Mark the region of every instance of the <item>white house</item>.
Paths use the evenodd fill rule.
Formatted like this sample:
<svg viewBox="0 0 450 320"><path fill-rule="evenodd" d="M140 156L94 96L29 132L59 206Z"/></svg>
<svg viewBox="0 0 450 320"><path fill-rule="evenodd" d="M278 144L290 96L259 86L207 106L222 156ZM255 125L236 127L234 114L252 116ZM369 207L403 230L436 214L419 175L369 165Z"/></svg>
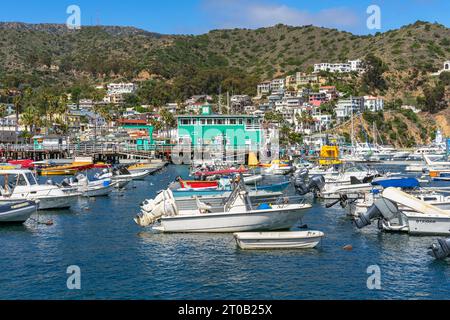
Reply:
<svg viewBox="0 0 450 320"><path fill-rule="evenodd" d="M257 95L260 97L264 95L270 94L271 90L271 82L268 81L260 83L257 87Z"/></svg>
<svg viewBox="0 0 450 320"><path fill-rule="evenodd" d="M364 96L364 110L369 110L367 111L375 112L382 111L384 108L384 99L380 97L368 96Z"/></svg>
<svg viewBox="0 0 450 320"><path fill-rule="evenodd" d="M271 81L270 86L270 90L273 92L282 92L285 88L285 79L283 78L279 78L281 79L275 79Z"/></svg>
<svg viewBox="0 0 450 320"><path fill-rule="evenodd" d="M107 85L108 91L107 90L108 95L121 94L127 94L134 93L136 89L136 88L135 84L131 83L111 83Z"/></svg>
<svg viewBox="0 0 450 320"><path fill-rule="evenodd" d="M349 60L348 62L344 63L323 63L315 64L314 67L314 73L317 73L321 71L328 71L334 73L339 73L360 72L364 72L362 60L358 59L356 60Z"/></svg>
<svg viewBox="0 0 450 320"><path fill-rule="evenodd" d="M312 116L316 121L315 126L315 130L316 132L322 130L329 130L331 126L332 118L332 116L328 114L318 114Z"/></svg>
<svg viewBox="0 0 450 320"><path fill-rule="evenodd" d="M349 98L337 100L339 101L335 110L336 112L336 116L338 121L342 121L346 118L350 117L350 116L358 114L362 112L364 107L364 98L362 97L351 97Z"/></svg>

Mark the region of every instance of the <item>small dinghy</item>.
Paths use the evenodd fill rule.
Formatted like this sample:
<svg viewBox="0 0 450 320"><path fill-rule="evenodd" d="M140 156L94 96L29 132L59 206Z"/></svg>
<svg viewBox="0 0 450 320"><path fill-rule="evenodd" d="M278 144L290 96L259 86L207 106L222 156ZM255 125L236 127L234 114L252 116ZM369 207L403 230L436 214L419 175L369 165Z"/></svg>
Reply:
<svg viewBox="0 0 450 320"><path fill-rule="evenodd" d="M252 232L234 233L234 237L238 246L244 250L253 250L276 249L308 249L316 247L324 236L324 233L319 231L313 231L293 232L287 231L289 232Z"/></svg>
<svg viewBox="0 0 450 320"><path fill-rule="evenodd" d="M22 202L0 205L0 224L19 224L23 223L30 218L33 213L37 211L38 207L37 203L33 201L26 201Z"/></svg>

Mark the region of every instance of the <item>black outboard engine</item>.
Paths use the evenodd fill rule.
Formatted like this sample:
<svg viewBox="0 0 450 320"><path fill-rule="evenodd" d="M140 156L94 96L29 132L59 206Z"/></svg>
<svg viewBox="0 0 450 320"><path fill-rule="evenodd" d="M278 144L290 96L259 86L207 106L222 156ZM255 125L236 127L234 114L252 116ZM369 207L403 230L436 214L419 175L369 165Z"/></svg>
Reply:
<svg viewBox="0 0 450 320"><path fill-rule="evenodd" d="M376 205L372 205L365 213L361 213L358 218L354 220L357 227L360 229L368 225L370 225L372 220L377 219L382 217L382 213L381 212L377 207Z"/></svg>
<svg viewBox="0 0 450 320"><path fill-rule="evenodd" d="M437 242L432 244L428 253L428 254L436 259L444 259L450 256L450 238L446 239L438 239Z"/></svg>
<svg viewBox="0 0 450 320"><path fill-rule="evenodd" d="M356 225L359 229L371 224L372 221L376 219L383 219L389 221L397 217L398 217L399 213L398 208L396 204L386 199L378 199L365 213L361 213L354 221Z"/></svg>
<svg viewBox="0 0 450 320"><path fill-rule="evenodd" d="M297 192L301 195L305 195L312 192L316 198L318 194L318 193L322 191L325 185L325 179L322 175L312 176L307 185L304 181L301 181L301 179L296 179L294 183L294 185L296 188Z"/></svg>

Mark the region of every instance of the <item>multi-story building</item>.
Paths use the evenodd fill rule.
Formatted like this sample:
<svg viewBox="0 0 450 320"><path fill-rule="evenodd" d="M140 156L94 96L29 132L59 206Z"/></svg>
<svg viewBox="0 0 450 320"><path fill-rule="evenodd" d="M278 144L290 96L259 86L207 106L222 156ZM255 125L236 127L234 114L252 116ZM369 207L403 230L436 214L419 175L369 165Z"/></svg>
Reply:
<svg viewBox="0 0 450 320"><path fill-rule="evenodd" d="M244 149L249 148L256 151L261 147L262 137L262 117L251 115L223 115L213 114L211 110L211 106L203 106L201 115L183 115L177 117L178 125L178 142L183 143L190 142L192 147L199 146L222 146L233 149Z"/></svg>
<svg viewBox="0 0 450 320"><path fill-rule="evenodd" d="M364 110L369 110L367 111L375 112L382 111L384 108L384 99L380 97L366 96L364 96Z"/></svg>
<svg viewBox="0 0 450 320"><path fill-rule="evenodd" d="M266 81L261 83L257 86L257 95L260 97L270 94L271 90L271 83L270 81Z"/></svg>
<svg viewBox="0 0 450 320"><path fill-rule="evenodd" d="M253 104L252 101L251 97L247 95L235 95L231 97L230 101L231 105L230 104L231 109L231 113L240 113L244 112L246 106L250 106Z"/></svg>
<svg viewBox="0 0 450 320"><path fill-rule="evenodd" d="M311 84L315 84L319 83L319 76L316 74L309 74L298 72L296 74L296 84L297 88L301 86L303 86Z"/></svg>
<svg viewBox="0 0 450 320"><path fill-rule="evenodd" d="M107 90L108 88L107 94L110 95L123 94L127 94L134 93L136 89L136 85L132 83L111 83L107 85Z"/></svg>
<svg viewBox="0 0 450 320"><path fill-rule="evenodd" d="M309 102L312 103L317 101L321 103L324 103L328 101L327 94L324 92L313 92L309 94Z"/></svg>
<svg viewBox="0 0 450 320"><path fill-rule="evenodd" d="M362 97L351 97L347 98L338 100L338 103L336 109L335 108L337 120L340 122L353 115L354 115L358 114L362 112L364 108L364 98Z"/></svg>
<svg viewBox="0 0 450 320"><path fill-rule="evenodd" d="M270 89L272 93L281 93L284 91L285 87L285 79L281 78L279 79L275 79L271 81L270 85Z"/></svg>
<svg viewBox="0 0 450 320"><path fill-rule="evenodd" d="M338 94L335 86L322 86L319 91L320 93L324 93L326 95L327 101L331 101L336 99L338 98Z"/></svg>
<svg viewBox="0 0 450 320"><path fill-rule="evenodd" d="M349 60L348 62L342 63L323 63L315 64L314 67L314 73L318 73L321 71L326 71L334 73L339 73L360 72L364 71L362 61L358 59L359 60Z"/></svg>

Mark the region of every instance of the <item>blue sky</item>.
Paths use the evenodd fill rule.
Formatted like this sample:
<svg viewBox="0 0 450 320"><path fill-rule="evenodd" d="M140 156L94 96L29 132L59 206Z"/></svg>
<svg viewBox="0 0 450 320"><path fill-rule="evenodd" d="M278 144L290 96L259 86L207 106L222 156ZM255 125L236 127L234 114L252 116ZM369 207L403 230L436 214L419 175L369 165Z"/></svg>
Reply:
<svg viewBox="0 0 450 320"><path fill-rule="evenodd" d="M94 24L132 26L155 32L167 34L202 34L212 29L229 28L254 28L273 25L279 23L298 26L308 24L335 28L359 34L364 34L393 29L420 20L435 22L450 26L450 0L442 0L310 0L164 0L160 1L146 0L17 0L13 1L2 1L0 8L0 21L16 21L32 23L65 23L67 18L66 9L69 5L78 5L81 10L81 21L84 26ZM377 4L381 10L381 30L369 30L366 25L368 15L366 11L370 4Z"/></svg>

